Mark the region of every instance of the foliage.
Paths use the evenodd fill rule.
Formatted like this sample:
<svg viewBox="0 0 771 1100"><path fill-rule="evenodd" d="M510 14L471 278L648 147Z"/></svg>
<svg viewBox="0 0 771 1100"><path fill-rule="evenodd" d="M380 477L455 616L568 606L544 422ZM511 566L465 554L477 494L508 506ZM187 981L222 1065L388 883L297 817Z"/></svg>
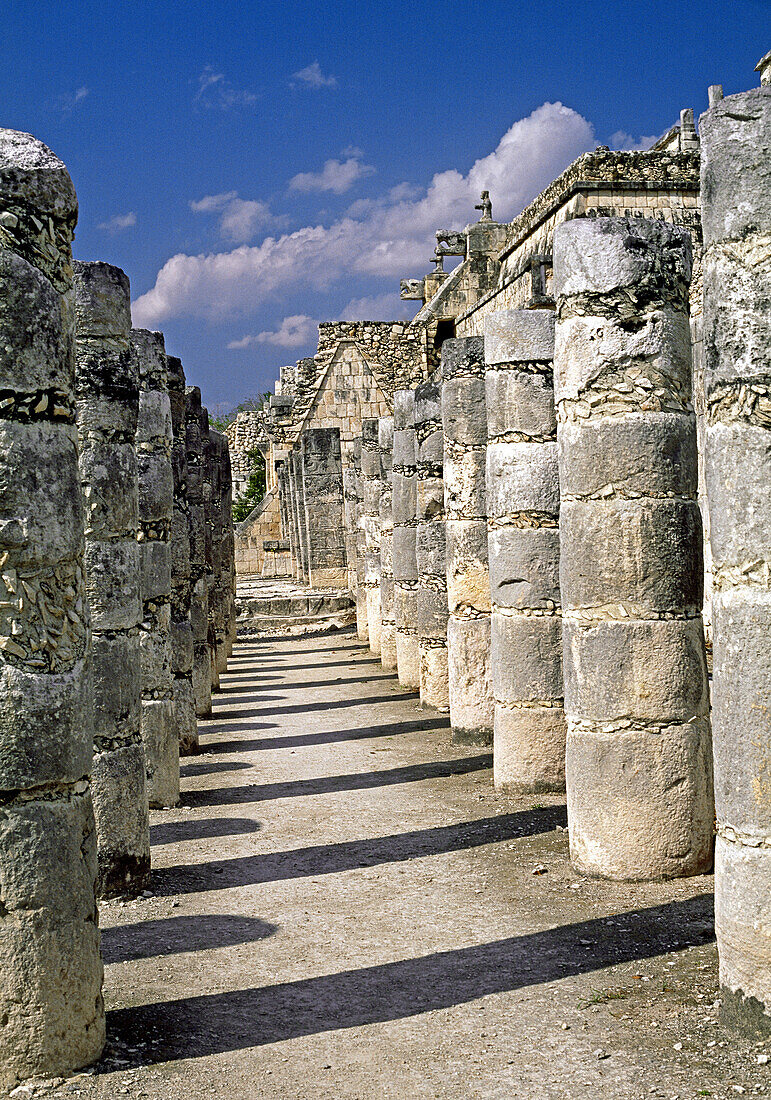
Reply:
<svg viewBox="0 0 771 1100"><path fill-rule="evenodd" d="M266 470L264 457L260 450L256 449L248 451L248 457L250 464L251 470L246 489L240 497L233 502L232 511L234 524L242 522L259 503L265 495L266 487Z"/></svg>
<svg viewBox="0 0 771 1100"><path fill-rule="evenodd" d="M223 432L230 424L234 422L239 412L246 411L258 412L267 409L270 397L270 393L258 393L245 399L228 412L222 415L216 415L209 413L209 426L219 432Z"/></svg>

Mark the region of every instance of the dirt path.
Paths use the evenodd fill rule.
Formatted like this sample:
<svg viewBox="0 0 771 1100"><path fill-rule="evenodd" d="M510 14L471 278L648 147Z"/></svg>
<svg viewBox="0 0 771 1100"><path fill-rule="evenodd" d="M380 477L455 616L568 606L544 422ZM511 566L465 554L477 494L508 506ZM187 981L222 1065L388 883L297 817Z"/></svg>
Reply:
<svg viewBox="0 0 771 1100"><path fill-rule="evenodd" d="M569 867L563 798L503 798L492 790L489 754L483 749L453 747L444 716L422 709L349 633L330 637L253 641L237 646L211 721L202 725L203 755L183 763L183 809L153 814L154 896L101 909L111 1047L100 1066L53 1089L57 1097L245 1098L460 1098L730 1097L771 1087L771 1066L757 1065L765 1049L725 1033L715 1019L716 956L711 926L711 878L652 885L620 885L579 878Z"/></svg>

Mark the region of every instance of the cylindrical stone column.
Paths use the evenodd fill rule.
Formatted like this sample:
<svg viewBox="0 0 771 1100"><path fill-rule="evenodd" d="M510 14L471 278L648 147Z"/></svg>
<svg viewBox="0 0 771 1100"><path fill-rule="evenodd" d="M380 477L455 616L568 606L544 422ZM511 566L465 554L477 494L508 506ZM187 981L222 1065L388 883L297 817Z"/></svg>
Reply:
<svg viewBox="0 0 771 1100"><path fill-rule="evenodd" d="M417 449L414 416L414 391L400 390L394 393L394 421L392 483L393 541L392 554L392 566L394 578L394 613L398 677L401 685L411 690L418 690L420 686L420 657L418 627L418 575L416 549L417 519Z"/></svg>
<svg viewBox="0 0 771 1100"><path fill-rule="evenodd" d="M555 230L554 259L558 306L555 359L561 501L560 536L565 708L568 721L566 767L571 858L578 869L612 878L641 880L702 873L711 867L713 811L710 723L702 619L703 567L697 489L696 423L691 403L691 356L688 305L691 253L687 231L660 221L626 218L576 219Z"/></svg>
<svg viewBox="0 0 771 1100"><path fill-rule="evenodd" d="M232 468L228 438L223 434L224 446L222 457L223 469L222 468L223 488L221 499L223 534L222 566L223 570L223 590L225 602L225 646L223 672L227 667L227 660L232 653L237 637L235 542L235 532L233 518Z"/></svg>
<svg viewBox="0 0 771 1100"><path fill-rule="evenodd" d="M171 807L179 803L179 737L173 704L170 633L171 611L171 523L173 503L173 478L171 458L172 430L164 341L162 333L139 329L131 332L132 345L138 368L140 395L136 441L139 476L139 522L140 586L143 606L140 634L142 679L141 734L144 747L149 804L151 808Z"/></svg>
<svg viewBox="0 0 771 1100"><path fill-rule="evenodd" d="M361 437L357 436L353 442L352 457L356 498L354 518L355 522L355 558L356 580L356 622L358 639L365 642L369 640L366 590L365 586L366 538L363 522L363 481L361 473Z"/></svg>
<svg viewBox="0 0 771 1100"><path fill-rule="evenodd" d="M180 755L190 755L198 752L199 742L192 678L194 647L191 617L192 577L190 535L190 518L188 500L188 463L187 458L185 376L181 361L178 357L167 356L167 372L173 437L172 444L172 464L174 492L171 526L171 612L170 635L173 707L178 730Z"/></svg>
<svg viewBox="0 0 771 1100"><path fill-rule="evenodd" d="M484 340L480 337L446 340L442 346L442 410L444 441L444 486L446 525L446 563L449 618L447 632L450 722L454 741L473 744L492 744L494 712L490 666L491 602L488 562L485 479L486 426Z"/></svg>
<svg viewBox="0 0 771 1100"><path fill-rule="evenodd" d="M0 129L0 593L0 884L0 1086L4 1090L33 1075L60 1075L94 1061L103 1049L105 1030L97 911L94 890L97 868L95 824L89 783L93 735L88 609L83 566L84 531L75 419L71 242L77 215L76 195L66 168L43 144L26 134Z"/></svg>
<svg viewBox="0 0 771 1100"><path fill-rule="evenodd" d="M342 468L343 486L346 561L347 569L347 587L355 599L357 590L356 560L357 550L356 542L357 536L357 508L358 504L356 479L357 475L356 463L353 453L353 445L350 440L343 449L343 464Z"/></svg>
<svg viewBox="0 0 771 1100"><path fill-rule="evenodd" d="M380 551L380 498L382 491L379 446L379 423L377 418L365 418L362 423L362 455L361 459L363 486L363 522L366 548L364 585L367 599L368 638L370 651L376 655L381 655L381 626L380 585L381 568Z"/></svg>
<svg viewBox="0 0 771 1100"><path fill-rule="evenodd" d="M397 668L397 659L394 610L392 480L393 441L394 425L393 417L380 417L379 422L379 448L382 491L380 499L380 546L381 568L380 591L381 615L381 644L380 655L383 668L390 671Z"/></svg>
<svg viewBox="0 0 771 1100"><path fill-rule="evenodd" d="M193 659L192 680L196 713L198 717L206 717L211 714L211 671L208 644L208 592L206 580L206 517L203 495L203 459L200 422L201 406L199 387L186 387L186 416L187 492L189 523L191 583L191 624L193 636Z"/></svg>
<svg viewBox="0 0 771 1100"><path fill-rule="evenodd" d="M414 392L414 420L417 449L417 507L416 556L418 576L417 613L420 661L420 698L422 704L444 711L449 711L449 694L447 640L448 607L447 596L443 461L443 435L441 409L441 378L432 378L418 386Z"/></svg>
<svg viewBox="0 0 771 1100"><path fill-rule="evenodd" d="M717 830L715 887L722 1012L726 1018L751 1034L771 1034L771 583L771 147L771 86L766 86L719 101L700 119L704 252L704 325L707 410L706 477L714 574L713 607L713 720Z"/></svg>
<svg viewBox="0 0 771 1100"><path fill-rule="evenodd" d="M494 701L494 782L498 788L531 791L564 790L566 733L563 700L561 604L559 590L559 480L554 399L553 362L555 314L543 311L500 311L488 317L485 324L486 394L488 440L486 461L489 569L492 601L491 634L491 667Z"/></svg>
<svg viewBox="0 0 771 1100"><path fill-rule="evenodd" d="M226 671L227 663L226 649L227 645L228 590L225 503L225 480L227 448L227 439L220 433L210 429L209 433L211 448L212 474L212 566L213 572L210 607L214 636L213 662L218 686L220 674Z"/></svg>
<svg viewBox="0 0 771 1100"><path fill-rule="evenodd" d="M76 345L75 383L79 441L79 463L85 515L85 567L92 632L94 703L94 755L92 781L99 870L96 893L105 897L137 893L145 888L150 872L149 822L144 753L140 732L141 672L139 629L141 614L138 531L138 477L135 445L139 400L138 373L130 342L131 326L129 280L122 270L105 263L75 263Z"/></svg>
<svg viewBox="0 0 771 1100"><path fill-rule="evenodd" d="M205 578L207 594L208 619L207 626L207 653L209 664L209 679L212 692L219 688L219 677L215 662L216 641L215 617L217 613L216 577L214 556L217 546L215 529L218 522L218 515L214 502L214 466L213 445L209 427L208 410L203 404L200 409L199 419L201 436L202 472L202 492L205 520L204 532L205 552Z"/></svg>

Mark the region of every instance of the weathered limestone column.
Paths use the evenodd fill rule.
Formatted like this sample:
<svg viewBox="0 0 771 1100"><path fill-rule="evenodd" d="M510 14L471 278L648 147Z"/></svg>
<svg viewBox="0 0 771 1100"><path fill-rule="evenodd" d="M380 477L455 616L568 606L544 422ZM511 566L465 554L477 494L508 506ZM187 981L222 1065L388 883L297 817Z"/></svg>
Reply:
<svg viewBox="0 0 771 1100"><path fill-rule="evenodd" d="M357 506L358 502L356 480L357 476L356 465L352 445L349 443L343 453L342 473L343 477L344 518L345 528L345 543L347 574L346 586L355 598L357 590L356 559L357 517Z"/></svg>
<svg viewBox="0 0 771 1100"><path fill-rule="evenodd" d="M132 331L131 340L138 367L140 394L136 441L139 477L139 525L140 585L143 608L140 629L142 680L141 733L144 746L149 804L151 808L171 807L179 803L179 736L173 705L170 633L171 611L171 551L170 542L173 501L173 479L171 457L172 431L164 342L162 333L139 329Z"/></svg>
<svg viewBox="0 0 771 1100"><path fill-rule="evenodd" d="M227 660L232 653L237 637L236 586L235 545L235 531L233 519L232 469L228 438L223 434L224 447L222 461L223 494L221 500L223 532L223 550L222 557L223 579L223 590L225 602L225 646L223 671L227 670Z"/></svg>
<svg viewBox="0 0 771 1100"><path fill-rule="evenodd" d="M691 253L687 231L660 221L626 218L576 219L555 230L554 259L558 306L555 358L561 500L560 526L565 708L568 722L566 768L571 856L578 869L612 878L640 880L702 873L711 867L713 810L710 725L701 609L703 582L701 518L697 504L696 424L691 402L691 359L688 305Z"/></svg>
<svg viewBox="0 0 771 1100"><path fill-rule="evenodd" d="M723 1014L748 1032L771 1034L771 716L771 309L770 304L771 210L771 57L759 65L763 87L719 100L701 117L704 251L704 323L707 408L706 475L714 572L713 621L714 640L713 715L717 828L716 857L716 920Z"/></svg>
<svg viewBox="0 0 771 1100"><path fill-rule="evenodd" d="M492 744L494 712L490 666L491 602L488 562L485 481L486 422L484 342L481 337L446 340L442 346L442 411L444 438L444 483L446 526L446 557L449 618L447 635L450 719L454 741L473 744Z"/></svg>
<svg viewBox="0 0 771 1100"><path fill-rule="evenodd" d="M419 647L417 601L418 576L416 550L417 516L417 450L414 417L414 391L401 390L394 393L394 425L392 481L393 537L392 564L394 579L394 612L398 679L403 687L413 690L420 688L420 652Z"/></svg>
<svg viewBox="0 0 771 1100"><path fill-rule="evenodd" d="M211 672L208 645L208 591L206 581L206 518L203 494L203 459L200 424L201 404L199 387L186 387L186 412L185 416L187 467L187 491L190 545L191 591L191 624L193 635L193 661L192 678L195 708L198 717L206 717L211 714Z"/></svg>
<svg viewBox="0 0 771 1100"><path fill-rule="evenodd" d="M364 585L367 599L368 638L370 651L376 655L381 655L381 625L380 586L381 567L380 554L380 517L379 512L382 483L380 472L379 437L379 423L377 418L365 418L362 423L363 522L366 548Z"/></svg>
<svg viewBox="0 0 771 1100"><path fill-rule="evenodd" d="M309 584L316 588L345 588L347 578L343 510L343 493L340 433L338 428L315 428L304 431L302 437L302 475L308 548Z"/></svg>
<svg viewBox="0 0 771 1100"><path fill-rule="evenodd" d="M353 461L356 497L355 510L355 555L356 577L356 611L357 637L362 641L368 641L367 595L365 585L366 547L366 538L363 522L363 481L361 473L361 436L354 438L352 457Z"/></svg>
<svg viewBox="0 0 771 1100"><path fill-rule="evenodd" d="M89 783L93 738L89 624L83 565L84 530L75 427L71 241L77 217L77 198L66 168L43 144L26 134L0 129L0 556L3 592L0 620L0 878L3 887L0 923L0 1087L8 1089L29 1075L60 1075L94 1061L103 1049L105 1031L98 921L94 890L97 867L95 824Z"/></svg>
<svg viewBox="0 0 771 1100"><path fill-rule="evenodd" d="M298 562L298 580L309 584L309 568L307 530L303 480L302 453L298 444L289 456L290 468L290 476L299 542L300 555Z"/></svg>
<svg viewBox="0 0 771 1100"><path fill-rule="evenodd" d="M76 366L75 381L79 443L79 463L85 515L85 560L88 602L91 617L94 700L94 754L92 783L97 832L98 873L97 892L102 897L137 893L145 888L150 870L149 822L144 753L140 732L141 674L139 627L141 612L138 531L138 478L135 442L139 402L138 373L130 342L131 326L129 280L122 270L104 263L75 263Z"/></svg>
<svg viewBox="0 0 771 1100"><path fill-rule="evenodd" d="M210 592L210 614L213 631L213 665L216 685L219 686L219 675L226 671L227 663L226 648L227 644L228 584L226 553L225 488L225 470L227 450L227 440L222 434L210 428L209 434L211 450L212 476L212 586Z"/></svg>
<svg viewBox="0 0 771 1100"><path fill-rule="evenodd" d="M394 612L393 541L392 478L394 417L380 417L379 422L379 448L382 491L380 499L380 546L381 568L380 590L381 608L381 661L383 668L390 671L397 668L397 659Z"/></svg>
<svg viewBox="0 0 771 1100"><path fill-rule="evenodd" d="M555 314L543 311L502 311L492 314L485 323L486 393L488 443L486 460L489 568L492 600L491 637L491 666L494 700L494 778L496 787L531 791L564 790L566 733L563 700L561 604L559 590L559 487L553 371Z"/></svg>
<svg viewBox="0 0 771 1100"><path fill-rule="evenodd" d="M190 755L198 752L199 742L192 675L194 658L194 644L191 618L192 578L190 529L191 521L188 500L188 463L187 458L185 376L181 361L178 357L167 356L167 374L173 437L172 444L172 463L174 494L171 525L171 613L170 634L173 708L178 730L180 755Z"/></svg>
<svg viewBox="0 0 771 1100"><path fill-rule="evenodd" d="M216 638L215 617L217 613L216 578L214 557L215 551L215 529L218 517L214 502L214 461L212 440L209 427L208 410L205 406L201 405L199 418L201 437L202 469L202 492L205 520L204 534L205 548L205 577L207 593L208 620L207 625L207 652L209 663L209 678L212 692L219 688L219 677L215 662Z"/></svg>
<svg viewBox="0 0 771 1100"><path fill-rule="evenodd" d="M417 509L416 554L418 576L417 611L420 663L420 703L443 711L449 711L449 696L447 638L448 609L447 594L443 462L443 435L441 409L441 380L432 378L418 386L414 392L414 419L417 448Z"/></svg>

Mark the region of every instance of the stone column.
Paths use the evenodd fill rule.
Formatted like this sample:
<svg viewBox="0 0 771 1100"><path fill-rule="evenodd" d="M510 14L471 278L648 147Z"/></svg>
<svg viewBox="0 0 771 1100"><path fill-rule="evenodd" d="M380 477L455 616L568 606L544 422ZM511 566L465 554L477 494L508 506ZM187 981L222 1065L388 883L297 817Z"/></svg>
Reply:
<svg viewBox="0 0 771 1100"><path fill-rule="evenodd" d="M498 788L532 791L564 790L566 733L563 700L561 604L559 590L559 480L554 399L553 361L555 314L543 311L503 311L492 314L485 323L486 395L488 441L486 462L489 566L492 602L491 635L491 666L494 700L494 781Z"/></svg>
<svg viewBox="0 0 771 1100"><path fill-rule="evenodd" d="M225 602L225 645L223 671L227 669L227 660L232 653L237 637L235 542L235 532L233 518L232 472L230 450L227 436L223 435L224 447L222 457L223 466L222 470L223 490L221 499L223 534L222 566L223 570L223 590Z"/></svg>
<svg viewBox="0 0 771 1100"><path fill-rule="evenodd" d="M205 552L205 578L207 594L208 619L207 626L207 654L209 662L209 679L212 692L219 688L219 677L215 663L216 639L215 617L217 613L215 588L216 578L214 557L215 549L215 529L218 519L217 513L214 503L214 462L212 441L209 428L208 409L202 405L199 418L201 437L202 469L202 492L205 520L204 532Z"/></svg>
<svg viewBox="0 0 771 1100"><path fill-rule="evenodd" d="M394 612L397 658L397 669L400 685L415 691L420 687L420 657L418 631L417 599L418 576L416 550L417 515L417 483L416 472L417 454L414 415L414 394L412 390L399 390L394 393L394 429L392 483L393 534L392 566L394 577Z"/></svg>
<svg viewBox="0 0 771 1100"><path fill-rule="evenodd" d="M191 521L188 500L188 467L186 437L186 404L184 371L179 357L167 356L168 387L172 426L172 465L174 492L171 526L171 618L170 633L173 707L178 730L180 755L190 755L199 752L199 742L193 685L194 644L191 617L192 579L190 525Z"/></svg>
<svg viewBox="0 0 771 1100"><path fill-rule="evenodd" d="M449 711L449 694L447 640L448 607L447 596L443 461L443 435L441 409L441 379L432 378L418 386L414 393L414 418L417 447L417 524L416 553L418 577L417 612L420 661L420 697L423 704L444 711Z"/></svg>
<svg viewBox="0 0 771 1100"><path fill-rule="evenodd" d="M138 531L138 477L135 445L139 400L138 373L130 342L131 326L129 280L122 270L104 263L75 263L76 349L75 380L79 442L79 463L85 515L85 563L93 642L94 726L93 798L97 829L98 895L136 894L145 888L150 872L149 822L144 753L140 732L141 676L139 629L141 614Z"/></svg>
<svg viewBox="0 0 771 1100"><path fill-rule="evenodd" d="M394 425L393 417L380 417L379 422L379 446L381 481L382 487L379 515L380 523L380 546L381 568L380 590L381 608L381 646L380 655L383 668L390 671L397 668L397 659L394 610L392 480L393 441Z"/></svg>
<svg viewBox="0 0 771 1100"><path fill-rule="evenodd" d="M96 1060L103 1048L105 1031L98 921L94 890L97 867L95 824L89 783L93 735L88 609L83 567L84 532L75 425L71 241L77 217L76 194L64 165L43 144L26 134L0 129L0 556L3 598L0 613L0 876L2 887L0 926L0 1085L5 1089L32 1075L60 1075Z"/></svg>
<svg viewBox="0 0 771 1100"><path fill-rule="evenodd" d="M289 458L290 464L290 476L299 542L298 580L302 583L309 583L309 569L307 531L304 488L303 482L302 455L299 444L295 446Z"/></svg>
<svg viewBox="0 0 771 1100"><path fill-rule="evenodd" d="M186 387L186 416L187 490L189 523L191 578L191 624L193 635L193 661L192 678L195 708L198 717L206 717L211 714L211 673L208 646L208 593L206 581L206 518L203 495L203 460L200 423L201 415L200 391L198 387Z"/></svg>
<svg viewBox="0 0 771 1100"><path fill-rule="evenodd" d="M345 588L347 577L345 550L342 471L339 428L315 428L304 431L302 437L302 473L308 549L309 583L313 588Z"/></svg>
<svg viewBox="0 0 771 1100"><path fill-rule="evenodd" d="M211 449L212 474L212 581L210 611L214 635L213 644L213 661L217 687L220 674L226 671L227 663L226 649L227 643L228 589L226 537L225 496L225 473L227 450L227 440L222 434L210 429L209 433Z"/></svg>
<svg viewBox="0 0 771 1100"><path fill-rule="evenodd" d="M139 526L140 586L143 606L140 633L142 680L141 733L144 747L149 804L151 808L171 807L179 803L179 735L173 705L170 634L171 610L171 551L170 542L173 501L173 479L171 457L172 431L164 341L161 333L138 329L130 334L138 368L140 392L136 442L139 476Z"/></svg>
<svg viewBox="0 0 771 1100"><path fill-rule="evenodd" d="M554 260L558 305L555 364L561 498L560 533L565 709L568 722L566 768L571 856L578 869L612 878L640 880L703 873L711 867L713 810L708 693L701 612L703 583L701 520L697 502L696 424L691 402L691 359L688 305L691 253L687 231L660 221L626 218L572 220L555 231Z"/></svg>
<svg viewBox="0 0 771 1100"><path fill-rule="evenodd" d="M446 557L449 618L447 636L450 719L454 741L472 744L492 744L494 713L490 667L491 603L488 563L485 481L486 424L484 342L481 337L446 340L442 346L442 411L444 438L444 482L446 525Z"/></svg>
<svg viewBox="0 0 771 1100"><path fill-rule="evenodd" d="M721 1002L724 1016L750 1033L771 1034L771 734L771 312L769 306L771 239L771 86L719 99L701 119L704 252L704 324L707 408L706 475L714 572L713 620L714 642L713 713L717 835L716 856L716 928L720 961Z"/></svg>
<svg viewBox="0 0 771 1100"><path fill-rule="evenodd" d="M347 587L355 598L357 590L356 558L357 550L357 507L358 503L356 482L357 472L352 442L348 442L343 451L343 464L342 468L343 480L344 513L345 531L345 544L347 571Z"/></svg>
<svg viewBox="0 0 771 1100"><path fill-rule="evenodd" d="M367 642L369 638L367 606L367 592L365 584L366 558L366 534L364 529L363 500L364 483L361 471L362 442L360 435L354 439L353 452L356 497L355 514L356 608L357 636L361 641Z"/></svg>
<svg viewBox="0 0 771 1100"><path fill-rule="evenodd" d="M364 584L367 596L368 639L371 652L380 656L381 642L380 576L381 572L380 551L380 526L379 509L382 484L380 475L379 428L377 418L365 418L362 423L363 522L366 548Z"/></svg>

